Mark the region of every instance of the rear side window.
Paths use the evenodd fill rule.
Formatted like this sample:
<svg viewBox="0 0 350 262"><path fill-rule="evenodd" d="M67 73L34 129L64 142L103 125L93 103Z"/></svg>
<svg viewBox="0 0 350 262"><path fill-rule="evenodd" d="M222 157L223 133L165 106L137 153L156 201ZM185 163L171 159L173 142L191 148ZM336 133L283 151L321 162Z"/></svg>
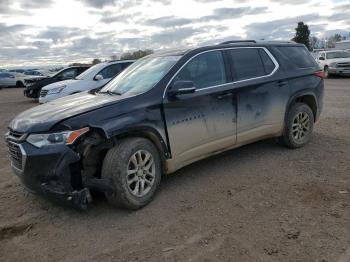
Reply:
<svg viewBox="0 0 350 262"><path fill-rule="evenodd" d="M209 87L223 84L227 83L224 61L222 55L221 51L211 51L199 55L192 59L189 63L184 66L176 77L174 81L185 80L194 82L197 89Z"/></svg>
<svg viewBox="0 0 350 262"><path fill-rule="evenodd" d="M316 66L313 58L307 49L301 46L286 46L280 47L282 46L278 47L277 47L280 52L285 56L286 56L288 60L292 63L298 68L302 69L303 68L311 68Z"/></svg>
<svg viewBox="0 0 350 262"><path fill-rule="evenodd" d="M263 49L259 49L259 53L265 69L265 72L267 75L272 73L275 68L275 65L269 56Z"/></svg>
<svg viewBox="0 0 350 262"><path fill-rule="evenodd" d="M122 69L121 64L117 63L119 64L114 64L107 67L102 70L99 74L103 76L104 79L112 78L118 74Z"/></svg>
<svg viewBox="0 0 350 262"><path fill-rule="evenodd" d="M229 51L232 62L233 63L235 79L239 81L242 80L250 79L267 75L262 59L259 53L259 49L255 48L241 48L235 49ZM267 65L270 62L266 61Z"/></svg>

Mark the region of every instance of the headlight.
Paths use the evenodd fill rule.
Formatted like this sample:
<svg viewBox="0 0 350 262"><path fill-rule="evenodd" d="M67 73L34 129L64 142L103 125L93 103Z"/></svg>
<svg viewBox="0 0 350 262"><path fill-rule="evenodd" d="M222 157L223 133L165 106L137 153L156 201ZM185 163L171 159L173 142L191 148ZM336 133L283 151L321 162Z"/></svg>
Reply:
<svg viewBox="0 0 350 262"><path fill-rule="evenodd" d="M330 67L334 67L332 68L337 67L337 63L335 62L334 62L330 64Z"/></svg>
<svg viewBox="0 0 350 262"><path fill-rule="evenodd" d="M50 89L49 90L47 94L49 95L50 94L56 94L61 92L66 86L67 85L64 85L62 86L56 88Z"/></svg>
<svg viewBox="0 0 350 262"><path fill-rule="evenodd" d="M32 134L28 136L27 141L29 143L39 148L43 146L58 144L63 144L70 145L74 143L78 138L89 131L89 127L86 127L81 129L73 131L65 131L57 133L45 134Z"/></svg>

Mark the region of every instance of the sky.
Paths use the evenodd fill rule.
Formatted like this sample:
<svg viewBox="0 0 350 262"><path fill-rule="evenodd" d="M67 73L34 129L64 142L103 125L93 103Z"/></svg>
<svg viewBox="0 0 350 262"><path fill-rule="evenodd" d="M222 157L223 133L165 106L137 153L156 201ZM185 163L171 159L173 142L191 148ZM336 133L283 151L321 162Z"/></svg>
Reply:
<svg viewBox="0 0 350 262"><path fill-rule="evenodd" d="M350 0L0 0L0 68L13 67L67 64L74 62L89 62L94 58L105 59L113 55L119 55L124 52L142 49L151 49L155 50L199 46L219 43L223 41L241 39L290 40L294 34L297 21L303 21L309 25L312 35L322 38L337 33L349 36L350 30Z"/></svg>

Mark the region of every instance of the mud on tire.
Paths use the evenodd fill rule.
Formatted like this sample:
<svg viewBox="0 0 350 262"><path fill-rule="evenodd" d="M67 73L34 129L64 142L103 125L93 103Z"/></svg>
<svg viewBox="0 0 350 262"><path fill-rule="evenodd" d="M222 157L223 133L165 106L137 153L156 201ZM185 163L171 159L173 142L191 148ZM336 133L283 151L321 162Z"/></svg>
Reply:
<svg viewBox="0 0 350 262"><path fill-rule="evenodd" d="M314 114L309 106L303 103L296 103L291 106L288 112L286 118L285 126L283 135L280 139L282 143L286 146L290 148L298 148L302 147L308 143L311 139L314 123Z"/></svg>
<svg viewBox="0 0 350 262"><path fill-rule="evenodd" d="M102 170L102 178L110 179L115 190L113 193L105 193L107 199L109 203L115 206L133 210L141 208L149 203L153 198L159 186L161 179L161 163L159 154L157 148L149 140L142 138L127 138L122 140L114 147L108 151L104 160ZM141 191L142 185L145 190ZM150 163L152 159L153 164Z"/></svg>

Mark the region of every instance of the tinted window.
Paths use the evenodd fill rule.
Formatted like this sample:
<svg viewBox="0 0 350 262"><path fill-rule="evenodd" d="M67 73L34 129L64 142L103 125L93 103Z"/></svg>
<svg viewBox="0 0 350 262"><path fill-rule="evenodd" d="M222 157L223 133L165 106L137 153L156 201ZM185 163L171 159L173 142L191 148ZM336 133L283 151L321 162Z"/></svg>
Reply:
<svg viewBox="0 0 350 262"><path fill-rule="evenodd" d="M271 74L275 68L275 65L269 56L263 49L259 49L259 51L261 58L262 61L265 69L265 73L267 74Z"/></svg>
<svg viewBox="0 0 350 262"><path fill-rule="evenodd" d="M284 46L282 47L278 47L279 51L285 56L286 56L288 60L292 63L298 68L308 68L315 67L315 62L313 58L307 49L303 47Z"/></svg>
<svg viewBox="0 0 350 262"><path fill-rule="evenodd" d="M223 59L221 51L212 51L214 52L209 52L199 55L193 59L183 68L181 70L177 76L176 76L174 81L184 80L193 81L197 89L224 84L227 82L226 79L225 68Z"/></svg>
<svg viewBox="0 0 350 262"><path fill-rule="evenodd" d="M128 67L128 66L132 64L132 62L126 62L121 64L123 70L124 69Z"/></svg>
<svg viewBox="0 0 350 262"><path fill-rule="evenodd" d="M236 80L244 80L258 77L266 75L264 66L261 58L259 53L259 49L247 48L242 48L240 49L234 49L229 51L230 53L234 68L234 73Z"/></svg>
<svg viewBox="0 0 350 262"><path fill-rule="evenodd" d="M122 69L121 64L114 64L105 68L100 72L98 74L103 76L104 79L112 78L118 74Z"/></svg>

